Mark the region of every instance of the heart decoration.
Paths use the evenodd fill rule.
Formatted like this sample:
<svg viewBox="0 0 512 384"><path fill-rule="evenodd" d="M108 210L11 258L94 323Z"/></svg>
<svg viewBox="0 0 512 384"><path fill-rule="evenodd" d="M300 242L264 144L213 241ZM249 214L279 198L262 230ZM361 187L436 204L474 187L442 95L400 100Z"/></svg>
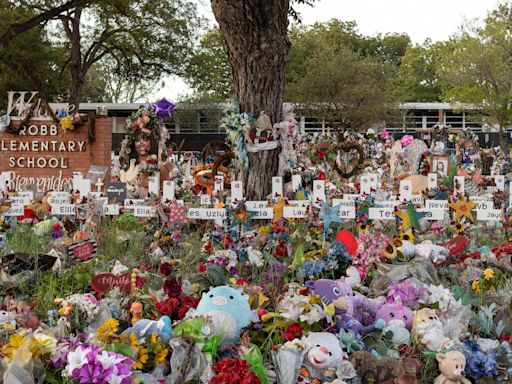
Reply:
<svg viewBox="0 0 512 384"><path fill-rule="evenodd" d="M81 262L86 262L92 259L92 258L97 252L97 243L93 240L87 240L82 242L74 244L67 248L67 252L68 256L72 257Z"/></svg>
<svg viewBox="0 0 512 384"><path fill-rule="evenodd" d="M343 165L339 166L337 161L334 162L334 168L339 175L343 178L348 179L363 170L366 164L365 159L365 155L363 147L360 144L351 142L344 142L346 143L341 143L336 146L336 149L341 152L342 161ZM354 151L357 155L357 157L353 157Z"/></svg>

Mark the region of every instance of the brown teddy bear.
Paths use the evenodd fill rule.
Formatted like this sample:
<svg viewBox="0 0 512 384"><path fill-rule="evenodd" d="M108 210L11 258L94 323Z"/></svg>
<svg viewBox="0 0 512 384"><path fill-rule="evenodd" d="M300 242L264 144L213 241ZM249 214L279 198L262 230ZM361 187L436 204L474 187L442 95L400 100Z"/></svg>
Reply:
<svg viewBox="0 0 512 384"><path fill-rule="evenodd" d="M437 353L436 358L439 368L441 374L435 379L434 384L471 384L470 380L465 378L465 372L466 358L461 352L455 351L450 351L446 353Z"/></svg>
<svg viewBox="0 0 512 384"><path fill-rule="evenodd" d="M443 325L436 313L435 310L428 308L424 308L415 312L412 330L412 334L415 340L429 350L434 351L438 351L443 348L446 348L451 341L444 336Z"/></svg>

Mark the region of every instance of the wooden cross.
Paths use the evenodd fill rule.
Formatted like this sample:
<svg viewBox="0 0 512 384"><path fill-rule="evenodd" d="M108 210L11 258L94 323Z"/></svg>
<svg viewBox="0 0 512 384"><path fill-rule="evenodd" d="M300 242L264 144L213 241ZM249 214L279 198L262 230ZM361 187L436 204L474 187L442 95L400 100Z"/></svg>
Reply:
<svg viewBox="0 0 512 384"><path fill-rule="evenodd" d="M96 184L95 185L97 189L97 192L101 192L102 190L102 186L103 188L104 184L101 180L101 178L98 178L98 180Z"/></svg>

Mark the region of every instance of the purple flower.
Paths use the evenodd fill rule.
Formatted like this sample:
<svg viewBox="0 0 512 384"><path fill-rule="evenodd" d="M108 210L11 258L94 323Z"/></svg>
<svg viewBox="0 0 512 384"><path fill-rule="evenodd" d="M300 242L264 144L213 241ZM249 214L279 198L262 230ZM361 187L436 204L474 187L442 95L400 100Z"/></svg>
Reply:
<svg viewBox="0 0 512 384"><path fill-rule="evenodd" d="M425 296L426 292L425 288L417 288L415 285L408 281L403 281L403 282L390 285L387 297L387 303L393 303L400 300L402 304L410 308L416 308L419 304L419 300Z"/></svg>

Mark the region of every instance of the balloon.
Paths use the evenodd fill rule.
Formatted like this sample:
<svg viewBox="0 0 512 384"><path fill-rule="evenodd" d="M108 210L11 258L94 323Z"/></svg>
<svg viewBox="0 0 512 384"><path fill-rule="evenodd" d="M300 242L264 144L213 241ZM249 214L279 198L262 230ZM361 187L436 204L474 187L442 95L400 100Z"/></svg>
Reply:
<svg viewBox="0 0 512 384"><path fill-rule="evenodd" d="M358 245L357 241L355 237L350 231L345 230L341 230L337 232L336 237L336 241L339 241L346 245L347 251L350 255L354 255L357 251Z"/></svg>
<svg viewBox="0 0 512 384"><path fill-rule="evenodd" d="M155 103L152 103L152 105L155 109L155 112L158 118L165 119L171 117L172 112L176 105L176 104L169 101L165 98L165 97Z"/></svg>

